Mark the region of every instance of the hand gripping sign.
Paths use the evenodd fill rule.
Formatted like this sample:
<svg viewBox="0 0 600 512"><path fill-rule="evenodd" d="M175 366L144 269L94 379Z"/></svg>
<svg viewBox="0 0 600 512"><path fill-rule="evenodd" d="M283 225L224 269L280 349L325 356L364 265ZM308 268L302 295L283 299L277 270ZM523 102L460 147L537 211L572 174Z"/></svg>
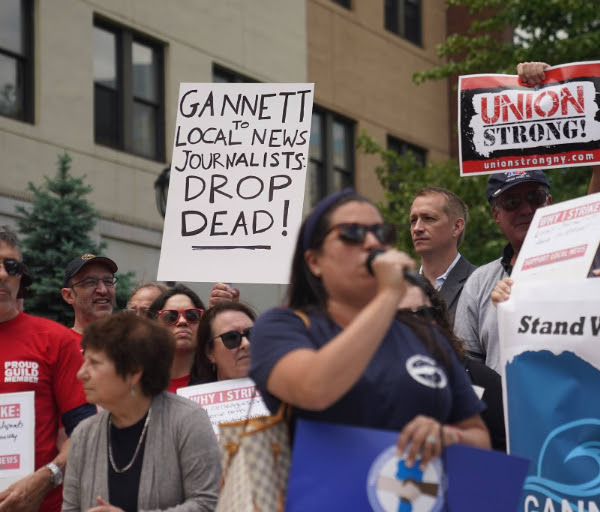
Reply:
<svg viewBox="0 0 600 512"><path fill-rule="evenodd" d="M208 282L287 283L293 249L301 220L308 155L313 92L313 84L199 84L183 83L180 89L168 198L158 275L158 280Z"/></svg>

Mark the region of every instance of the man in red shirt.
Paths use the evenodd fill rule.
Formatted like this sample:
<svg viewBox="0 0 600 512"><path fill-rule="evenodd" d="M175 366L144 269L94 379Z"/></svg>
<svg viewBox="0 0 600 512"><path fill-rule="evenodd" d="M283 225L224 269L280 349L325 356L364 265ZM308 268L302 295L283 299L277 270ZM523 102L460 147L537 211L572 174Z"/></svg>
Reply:
<svg viewBox="0 0 600 512"><path fill-rule="evenodd" d="M86 402L81 384L75 376L83 361L81 354L69 330L53 321L25 314L18 309L18 293L25 269L15 233L5 226L0 226L0 393L34 391L35 423L35 472L16 482L0 494L0 511L59 512L62 501L62 482L70 441L65 442L59 451L56 445L57 433L61 419L68 435L81 420L95 413L95 408Z"/></svg>

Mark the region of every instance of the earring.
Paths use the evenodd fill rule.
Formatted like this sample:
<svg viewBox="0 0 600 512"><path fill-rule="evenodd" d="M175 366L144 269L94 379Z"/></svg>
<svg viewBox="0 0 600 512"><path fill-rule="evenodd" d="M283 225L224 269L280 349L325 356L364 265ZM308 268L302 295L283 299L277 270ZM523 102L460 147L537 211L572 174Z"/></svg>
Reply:
<svg viewBox="0 0 600 512"><path fill-rule="evenodd" d="M317 269L313 270L315 271L313 272L316 277L320 277L321 273L321 270L317 268Z"/></svg>
<svg viewBox="0 0 600 512"><path fill-rule="evenodd" d="M134 385L132 383L130 394L131 392L131 396L134 397L136 396Z"/></svg>

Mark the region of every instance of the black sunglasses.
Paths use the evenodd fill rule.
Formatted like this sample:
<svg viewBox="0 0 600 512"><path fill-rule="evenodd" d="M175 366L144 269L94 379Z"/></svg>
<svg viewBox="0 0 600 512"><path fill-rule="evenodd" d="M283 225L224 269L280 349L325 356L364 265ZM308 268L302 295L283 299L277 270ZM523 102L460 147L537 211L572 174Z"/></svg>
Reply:
<svg viewBox="0 0 600 512"><path fill-rule="evenodd" d="M252 327L250 327L241 332L235 331L229 331L221 334L213 338L213 340L220 337L224 346L228 349L232 350L238 348L241 344L243 336L250 340L251 335L252 331Z"/></svg>
<svg viewBox="0 0 600 512"><path fill-rule="evenodd" d="M193 308L182 310L159 310L157 313L159 319L164 323L168 325L172 325L176 324L181 316L182 314L186 321L190 324L195 324L200 322L200 319L203 313L203 309Z"/></svg>
<svg viewBox="0 0 600 512"><path fill-rule="evenodd" d="M498 204L506 211L516 211L521 205L523 200L520 194L503 194L498 199ZM548 198L548 193L546 190L538 188L538 189L528 191L525 196L525 199L532 208L537 208L545 204Z"/></svg>
<svg viewBox="0 0 600 512"><path fill-rule="evenodd" d="M327 232L326 235L334 230L338 231L339 239L348 244L360 244L364 243L367 233L371 232L377 239L381 243L387 245L393 245L396 241L396 225L389 223L378 223L369 225L354 223L343 223L332 226Z"/></svg>
<svg viewBox="0 0 600 512"><path fill-rule="evenodd" d="M10 258L4 259L2 263L7 274L11 276L22 275L25 270L25 265L17 260Z"/></svg>

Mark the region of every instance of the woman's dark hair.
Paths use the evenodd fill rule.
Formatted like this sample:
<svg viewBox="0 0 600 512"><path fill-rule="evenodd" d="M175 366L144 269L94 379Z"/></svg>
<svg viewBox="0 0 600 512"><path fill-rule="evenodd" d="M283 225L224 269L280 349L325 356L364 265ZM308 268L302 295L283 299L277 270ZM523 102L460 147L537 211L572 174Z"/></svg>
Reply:
<svg viewBox="0 0 600 512"><path fill-rule="evenodd" d="M466 354L466 350L463 341L455 335L452 328L447 306L441 295L428 280L424 279L424 290L433 308L433 321L441 332L447 338L458 357L460 361L464 361Z"/></svg>
<svg viewBox="0 0 600 512"><path fill-rule="evenodd" d="M329 229L331 216L339 207L350 202L361 202L375 205L372 201L354 192L347 192L326 206L323 211L319 211L318 204L302 223L293 256L290 279L287 295L287 304L290 308L302 310L306 312L317 309L324 310L326 305L327 293L320 279L313 275L307 265L304 257L305 249L320 250ZM307 223L311 222L311 228L308 234L310 240L305 240ZM314 218L315 213L318 217Z"/></svg>
<svg viewBox="0 0 600 512"><path fill-rule="evenodd" d="M466 354L463 342L455 336L451 327L447 307L445 302L429 281L422 276L420 290L428 299L432 307L432 315L429 319L417 316L413 313L406 311L399 311L395 318L411 328L428 351L434 358L439 363L448 368L452 367L450 356L439 341L438 336L439 332L446 338L460 360L464 360Z"/></svg>
<svg viewBox="0 0 600 512"><path fill-rule="evenodd" d="M185 295L189 297L195 308L201 309L205 310L205 306L197 294L187 286L180 284L178 284L168 289L156 298L150 306L148 310L148 317L156 319L158 316L158 311L162 310L169 299L176 295Z"/></svg>
<svg viewBox="0 0 600 512"><path fill-rule="evenodd" d="M149 319L126 312L121 312L95 321L89 324L85 330L81 343L83 350L90 349L104 352L113 363L117 374L124 378L142 369L140 383L143 394L150 397L157 395L168 387L170 380L170 371L174 355L175 343L169 331L164 327Z"/></svg>
<svg viewBox="0 0 600 512"><path fill-rule="evenodd" d="M251 307L242 302L226 301L220 301L210 308L204 313L198 326L197 339L197 346L195 358L191 371L190 378L190 385L200 384L204 383L217 381L217 375L216 368L209 360L207 354L214 348L214 337L222 333L214 333L212 329L212 321L220 314L227 311L238 311L243 313L254 322L256 318L256 314Z"/></svg>

